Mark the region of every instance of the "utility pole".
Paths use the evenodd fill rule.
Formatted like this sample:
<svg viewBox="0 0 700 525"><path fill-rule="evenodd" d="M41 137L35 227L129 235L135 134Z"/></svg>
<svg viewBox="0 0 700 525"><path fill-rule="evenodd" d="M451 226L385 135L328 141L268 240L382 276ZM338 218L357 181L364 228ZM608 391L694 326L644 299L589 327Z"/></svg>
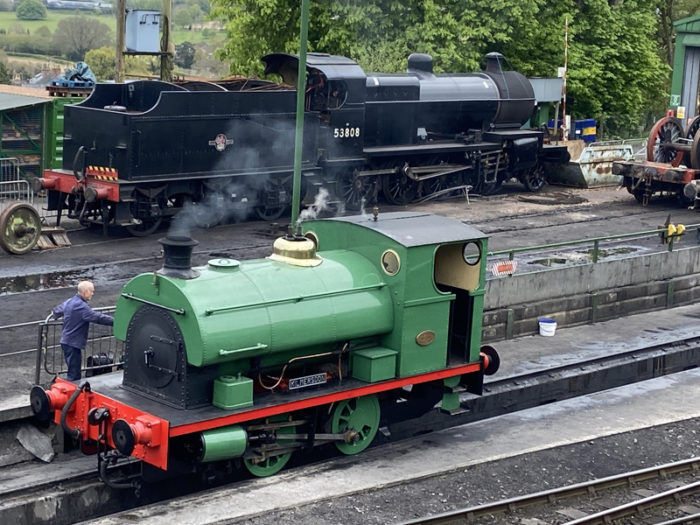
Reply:
<svg viewBox="0 0 700 525"><path fill-rule="evenodd" d="M175 52L170 30L171 26L171 0L162 0L162 13L161 17L162 31L161 45L160 49L161 53L160 70L160 80L168 82L172 82L173 78L173 58Z"/></svg>
<svg viewBox="0 0 700 525"><path fill-rule="evenodd" d="M161 26L162 34L160 41L160 47L158 52L151 51L146 53L130 52L130 54L147 54L160 56L160 79L164 81L171 82L173 77L173 60L175 51L171 33L171 15L172 7L171 0L162 0ZM125 78L125 63L124 58L126 50L126 0L117 0L116 17L116 28L117 32L116 39L115 70L115 82L120 83L124 82Z"/></svg>
<svg viewBox="0 0 700 525"><path fill-rule="evenodd" d="M126 0L117 0L116 15L116 43L115 66L115 82L120 83L124 82L124 77L125 67L124 60L125 42L126 10Z"/></svg>

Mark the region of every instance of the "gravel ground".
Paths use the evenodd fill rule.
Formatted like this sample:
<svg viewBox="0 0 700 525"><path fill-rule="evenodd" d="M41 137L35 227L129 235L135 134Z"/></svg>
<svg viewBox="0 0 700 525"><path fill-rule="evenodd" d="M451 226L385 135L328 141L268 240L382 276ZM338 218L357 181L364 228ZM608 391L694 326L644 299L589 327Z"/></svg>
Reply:
<svg viewBox="0 0 700 525"><path fill-rule="evenodd" d="M700 420L692 419L683 422L658 426L496 461L422 480L298 507L273 512L247 519L227 522L233 524L277 525L281 523L303 523L307 525L348 525L391 524L540 491L662 464L700 455ZM531 522L552 524L563 523L571 519L563 516L548 516L546 522ZM489 523L505 523L505 516L502 521L496 520ZM516 522L525 525L527 521Z"/></svg>

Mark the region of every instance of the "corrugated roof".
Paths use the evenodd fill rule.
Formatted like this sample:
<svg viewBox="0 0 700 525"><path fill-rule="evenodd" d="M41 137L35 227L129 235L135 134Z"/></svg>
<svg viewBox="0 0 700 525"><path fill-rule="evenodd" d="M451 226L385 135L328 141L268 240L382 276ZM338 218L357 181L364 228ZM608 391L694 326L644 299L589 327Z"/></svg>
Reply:
<svg viewBox="0 0 700 525"><path fill-rule="evenodd" d="M4 85L0 85L0 111L16 108L30 106L45 103L50 100L48 93L45 89L31 88L16 86Z"/></svg>

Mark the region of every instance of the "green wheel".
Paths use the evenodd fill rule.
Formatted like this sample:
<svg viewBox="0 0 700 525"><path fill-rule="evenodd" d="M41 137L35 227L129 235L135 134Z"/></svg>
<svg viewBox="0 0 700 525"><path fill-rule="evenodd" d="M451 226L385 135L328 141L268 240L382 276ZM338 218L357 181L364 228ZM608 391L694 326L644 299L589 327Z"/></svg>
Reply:
<svg viewBox="0 0 700 525"><path fill-rule="evenodd" d="M264 457L260 460L244 459L244 464L247 470L253 475L257 477L266 477L271 476L279 472L288 462L292 455L291 451L278 454L274 454L274 450L265 451L261 449L257 451ZM277 435L288 434L292 434L296 432L296 427L284 427L276 430ZM287 420L285 416L276 416L265 421L268 422L278 422ZM283 446L291 442L291 440L277 439L277 444Z"/></svg>
<svg viewBox="0 0 700 525"><path fill-rule="evenodd" d="M253 475L257 477L266 477L271 476L279 472L287 463L291 457L292 453L288 452L283 454L274 456L269 456L265 459L254 464L250 459L244 459L244 464L247 470Z"/></svg>
<svg viewBox="0 0 700 525"><path fill-rule="evenodd" d="M374 438L379 427L380 415L380 407L378 399L375 395L368 396L341 401L335 408L332 419L332 433L348 433L349 440L336 442L335 444L339 451L347 455L356 454L366 449Z"/></svg>

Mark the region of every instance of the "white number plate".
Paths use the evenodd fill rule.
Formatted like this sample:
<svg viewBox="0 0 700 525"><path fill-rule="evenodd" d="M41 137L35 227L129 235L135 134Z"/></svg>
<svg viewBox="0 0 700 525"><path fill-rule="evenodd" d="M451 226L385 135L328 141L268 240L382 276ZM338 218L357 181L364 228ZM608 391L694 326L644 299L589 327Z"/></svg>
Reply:
<svg viewBox="0 0 700 525"><path fill-rule="evenodd" d="M327 378L325 373L316 374L290 379L289 384L289 389L292 390L308 387L321 384L325 384L327 382Z"/></svg>

